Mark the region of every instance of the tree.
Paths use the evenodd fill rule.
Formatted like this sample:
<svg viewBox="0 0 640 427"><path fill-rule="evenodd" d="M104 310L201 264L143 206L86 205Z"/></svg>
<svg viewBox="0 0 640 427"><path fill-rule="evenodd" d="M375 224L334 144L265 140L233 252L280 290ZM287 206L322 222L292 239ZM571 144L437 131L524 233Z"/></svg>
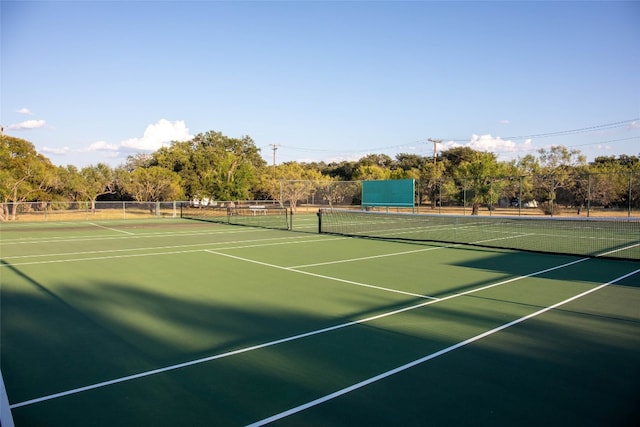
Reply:
<svg viewBox="0 0 640 427"><path fill-rule="evenodd" d="M480 204L484 203L491 209L493 204L497 202L502 192L503 186L503 182L497 179L502 175L503 167L497 160L495 154L486 152L479 152L475 151L470 159L465 160L460 163L455 171L456 178L462 183L462 187L466 193L466 199L471 201L472 205L472 215L478 215Z"/></svg>
<svg viewBox="0 0 640 427"><path fill-rule="evenodd" d="M640 187L640 158L633 156L622 155L617 158L613 156L608 157L604 156L597 157L594 162L590 165L589 186L589 190L590 201L597 205L605 206L622 205L631 206L633 200L638 200L633 196L639 193ZM637 178L634 180L634 174Z"/></svg>
<svg viewBox="0 0 640 427"><path fill-rule="evenodd" d="M455 147L441 153L440 157L445 162L446 168L445 174L452 176L454 175L454 171L463 163L470 163L474 161L478 152L469 147Z"/></svg>
<svg viewBox="0 0 640 427"><path fill-rule="evenodd" d="M154 201L179 200L184 197L181 186L179 175L172 171L158 166L153 166L148 168L138 168L130 173L130 180L125 186L126 190L133 196L136 201Z"/></svg>
<svg viewBox="0 0 640 427"><path fill-rule="evenodd" d="M339 163L330 163L325 170L324 174L336 179L344 181L353 181L354 177L357 167L355 162L349 161L343 161Z"/></svg>
<svg viewBox="0 0 640 427"><path fill-rule="evenodd" d="M102 163L99 163L95 166L88 166L81 169L80 174L82 178L82 184L78 190L81 196L86 200L91 202L91 211L95 213L95 203L98 196L108 194L114 194L116 183L113 170L106 164Z"/></svg>
<svg viewBox="0 0 640 427"><path fill-rule="evenodd" d="M389 156L385 154L368 154L357 161L357 166L377 166L383 168L391 168L394 163L393 159Z"/></svg>
<svg viewBox="0 0 640 427"><path fill-rule="evenodd" d="M252 193L258 182L257 171L261 169L266 163L251 138L247 136L240 138L230 138L218 132L209 131L203 134L198 134L190 141L172 143L170 147L163 148L154 154L155 165L167 168L180 175L187 197L192 198L216 200L228 200L247 199L252 197Z"/></svg>
<svg viewBox="0 0 640 427"><path fill-rule="evenodd" d="M58 184L56 191L60 199L68 201L79 201L82 185L82 178L77 168L72 165L67 165L66 167L62 166L58 167L56 173Z"/></svg>
<svg viewBox="0 0 640 427"><path fill-rule="evenodd" d="M142 168L149 167L155 165L153 154L143 153L136 153L138 154L128 156L123 168L129 172L131 172L138 168Z"/></svg>
<svg viewBox="0 0 640 427"><path fill-rule="evenodd" d="M538 149L537 166L538 173L533 176L534 189L537 193L538 198L544 202L543 207L546 213L553 214L557 208L556 201L560 189L564 190L568 194L577 189L573 186L576 181L577 176L574 174L576 167L586 165L586 158L580 151L575 149L571 150L563 146L553 146L549 149Z"/></svg>
<svg viewBox="0 0 640 427"><path fill-rule="evenodd" d="M195 148L191 141L172 143L170 147L162 147L153 154L154 164L168 169L180 175L184 192L189 199L200 198L204 197L201 193L206 193L198 173L200 166L207 167L201 162L195 162Z"/></svg>
<svg viewBox="0 0 640 427"><path fill-rule="evenodd" d="M396 155L396 166L401 169L407 171L414 169L419 170L425 161L426 159L422 156L415 154L404 153L400 153Z"/></svg>
<svg viewBox="0 0 640 427"><path fill-rule="evenodd" d="M296 211L298 202L309 199L313 193L327 183L331 181L330 177L324 176L318 171L314 169L306 168L298 162L286 162L276 167L276 179L270 178L266 178L271 182L270 189L270 193L273 199L287 201L294 212Z"/></svg>
<svg viewBox="0 0 640 427"><path fill-rule="evenodd" d="M418 172L419 184L418 188L419 196L419 203L422 203L424 196L427 195L429 200L431 203L431 208L435 209L442 192L443 185L445 185L447 180L445 179L446 159L434 164L434 162L425 158L422 162L421 166Z"/></svg>
<svg viewBox="0 0 640 427"><path fill-rule="evenodd" d="M361 164L357 169L354 175L354 179L359 180L384 180L391 179L391 170L382 166L375 165Z"/></svg>
<svg viewBox="0 0 640 427"><path fill-rule="evenodd" d="M33 144L25 140L5 135L0 135L0 175L0 196L4 202L2 212L0 212L0 220L7 219L16 220L17 206L20 202L43 200L48 200L51 193L50 188L55 181L56 169L47 158L37 153Z"/></svg>

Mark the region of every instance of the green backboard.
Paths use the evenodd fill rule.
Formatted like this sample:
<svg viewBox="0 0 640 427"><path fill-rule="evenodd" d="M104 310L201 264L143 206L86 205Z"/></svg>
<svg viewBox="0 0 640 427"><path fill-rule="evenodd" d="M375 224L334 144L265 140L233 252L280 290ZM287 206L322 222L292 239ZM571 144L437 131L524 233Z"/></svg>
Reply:
<svg viewBox="0 0 640 427"><path fill-rule="evenodd" d="M377 206L386 207L414 207L415 179L401 179L399 180L374 180L362 182L362 207L373 207Z"/></svg>

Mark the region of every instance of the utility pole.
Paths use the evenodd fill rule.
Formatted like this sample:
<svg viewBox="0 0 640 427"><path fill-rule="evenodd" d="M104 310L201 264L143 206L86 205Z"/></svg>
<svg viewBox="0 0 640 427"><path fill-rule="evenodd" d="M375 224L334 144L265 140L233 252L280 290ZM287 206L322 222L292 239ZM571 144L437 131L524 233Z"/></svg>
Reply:
<svg viewBox="0 0 640 427"><path fill-rule="evenodd" d="M437 153L437 144L441 143L443 141L440 139L434 139L430 138L427 140L433 143L433 161L434 167L434 169L436 165Z"/></svg>
<svg viewBox="0 0 640 427"><path fill-rule="evenodd" d="M274 180L276 177L276 152L279 146L278 144L270 144L271 148L272 146L273 154L273 170Z"/></svg>

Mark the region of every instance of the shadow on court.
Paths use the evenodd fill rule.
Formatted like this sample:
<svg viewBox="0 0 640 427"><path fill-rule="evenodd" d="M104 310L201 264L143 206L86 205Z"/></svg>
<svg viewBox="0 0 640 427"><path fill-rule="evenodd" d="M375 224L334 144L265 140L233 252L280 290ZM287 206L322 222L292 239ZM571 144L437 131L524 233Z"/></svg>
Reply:
<svg viewBox="0 0 640 427"><path fill-rule="evenodd" d="M507 295L473 294L360 324L350 322L428 301L420 298L374 295L347 287L318 289L299 278L252 275L227 263L215 266L197 264L201 259L171 260L170 270L178 272L159 283L163 273L141 274L136 270L163 270L166 260L146 266L132 261L137 275L124 273L123 261L112 263L111 279L75 280L80 272L59 280L45 264L36 274L3 262L1 296L2 368L11 404L142 373L153 373L13 409L16 425L114 426L163 425L244 425L317 399L456 344L549 305L526 299L520 286ZM275 425L389 426L455 425L530 426L545 424L570 425L630 425L640 417L638 396L640 340L635 277L627 285L604 288L585 301L581 300L487 337L278 421ZM483 250L479 259L451 256L450 264L467 269L469 280L440 294L447 295L470 290L497 280L474 278L481 271L499 272L504 279L530 273L533 265L561 265L563 257ZM619 261L589 260L543 276L554 286L592 287L619 270L629 271L629 264ZM329 327L349 324L337 329L277 343L273 342ZM188 366L175 366L216 355L224 356ZM271 346L231 354L236 351L271 342ZM197 265L196 273L181 271ZM542 298L559 299L540 291ZM200 276L199 287L192 284Z"/></svg>

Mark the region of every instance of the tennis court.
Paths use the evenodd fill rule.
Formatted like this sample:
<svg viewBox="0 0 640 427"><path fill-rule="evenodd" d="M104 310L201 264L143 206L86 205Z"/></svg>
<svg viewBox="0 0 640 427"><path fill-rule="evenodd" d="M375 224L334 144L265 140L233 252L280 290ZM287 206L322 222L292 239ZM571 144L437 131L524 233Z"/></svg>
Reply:
<svg viewBox="0 0 640 427"><path fill-rule="evenodd" d="M293 231L179 219L171 219L0 224L0 270L1 370L15 426L268 425L289 426L550 425L637 426L640 416L640 265L639 261L538 253L446 243L368 239L318 233L317 215L297 215ZM2 413L2 426L9 424L7 408Z"/></svg>

